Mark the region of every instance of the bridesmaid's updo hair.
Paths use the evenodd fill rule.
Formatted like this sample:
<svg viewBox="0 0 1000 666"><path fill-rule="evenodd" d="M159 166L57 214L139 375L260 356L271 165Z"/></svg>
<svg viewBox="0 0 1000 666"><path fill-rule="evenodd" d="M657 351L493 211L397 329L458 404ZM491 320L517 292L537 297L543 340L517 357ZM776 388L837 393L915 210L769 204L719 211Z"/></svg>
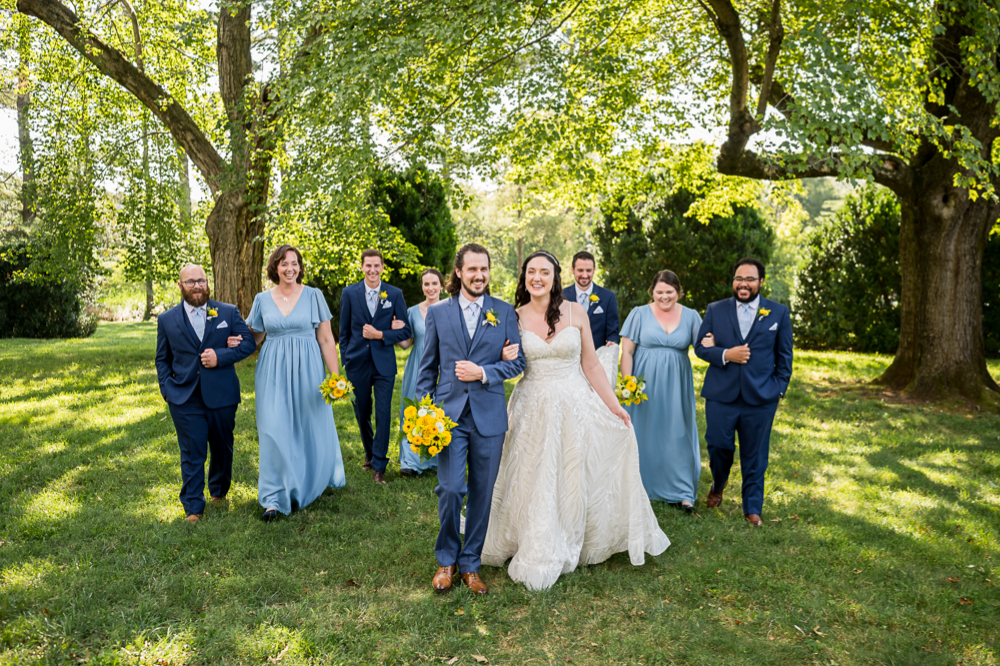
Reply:
<svg viewBox="0 0 1000 666"><path fill-rule="evenodd" d="M304 265L301 253L298 249L293 246L287 244L283 244L275 249L270 256L267 263L266 270L268 278L275 284L280 284L280 279L278 269L279 265L289 251L294 252L297 258L299 266L299 271L295 281L300 284L303 282L304 272Z"/></svg>
<svg viewBox="0 0 1000 666"><path fill-rule="evenodd" d="M657 283L663 283L674 288L678 295L678 301L683 297L683 291L679 279L675 273L669 270L660 270L654 277L648 292L651 299Z"/></svg>
<svg viewBox="0 0 1000 666"><path fill-rule="evenodd" d="M421 273L420 277L421 287L424 277L429 274L434 275L438 278L440 286L441 285L443 289L445 285L443 274L437 269L435 268L428 268Z"/></svg>
<svg viewBox="0 0 1000 666"><path fill-rule="evenodd" d="M528 263L534 258L543 257L553 265L553 280L550 292L550 301L547 308L545 318L548 328L548 338L554 334L555 327L561 316L560 308L563 301L561 281L561 267L557 259L550 253L542 249L533 253L526 258L522 265L515 294L515 308L520 307L530 301L531 297L526 288L526 271Z"/></svg>

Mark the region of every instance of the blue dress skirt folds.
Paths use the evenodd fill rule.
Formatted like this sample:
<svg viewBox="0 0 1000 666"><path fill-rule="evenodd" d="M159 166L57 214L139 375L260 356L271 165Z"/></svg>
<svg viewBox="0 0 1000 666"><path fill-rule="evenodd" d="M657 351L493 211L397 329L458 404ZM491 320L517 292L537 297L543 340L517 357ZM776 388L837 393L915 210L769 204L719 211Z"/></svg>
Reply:
<svg viewBox="0 0 1000 666"><path fill-rule="evenodd" d="M636 406L626 407L631 417L638 444L640 474L649 499L671 502L695 501L701 469L699 438L696 420L696 403L691 362L687 350L695 342L702 320L697 311L678 305L683 308L680 324L669 335L657 321L649 305L635 308L629 313L620 334L635 343L633 375L644 375L648 401Z"/></svg>
<svg viewBox="0 0 1000 666"><path fill-rule="evenodd" d="M338 436L331 407L326 404L318 388L328 374L315 333L320 323L331 319L330 311L321 292L306 285L292 311L286 316L282 315L268 290L256 295L247 323L253 331L267 333L255 367L255 402L259 444L259 466L258 499L263 508L275 508L284 514L308 505L321 495L327 487L344 487L346 480Z"/></svg>
<svg viewBox="0 0 1000 666"><path fill-rule="evenodd" d="M425 326L425 317L421 314L419 305L414 305L407 310L409 323L414 336L414 341L404 369L401 391L399 428L402 430L403 418L403 413L405 406L401 398L415 399L416 386L421 358L424 350ZM419 474L428 470L437 470L437 456L421 463L418 453L413 453L405 439L400 442L400 458L399 462L401 470L409 469Z"/></svg>

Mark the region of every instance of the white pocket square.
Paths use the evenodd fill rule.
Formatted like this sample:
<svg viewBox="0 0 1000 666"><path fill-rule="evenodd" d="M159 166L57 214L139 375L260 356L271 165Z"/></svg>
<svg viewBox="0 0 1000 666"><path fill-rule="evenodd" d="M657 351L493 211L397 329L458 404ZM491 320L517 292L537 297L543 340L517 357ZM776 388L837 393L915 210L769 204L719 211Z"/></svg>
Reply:
<svg viewBox="0 0 1000 666"><path fill-rule="evenodd" d="M778 323L776 322L767 330L772 331L773 331L777 330L778 326Z"/></svg>
<svg viewBox="0 0 1000 666"><path fill-rule="evenodd" d="M593 310L593 314L599 314L604 312L603 308L600 305Z"/></svg>
<svg viewBox="0 0 1000 666"><path fill-rule="evenodd" d="M389 309L393 306L392 305L391 301L385 301L382 306L382 309Z"/></svg>
<svg viewBox="0 0 1000 666"><path fill-rule="evenodd" d="M219 329L228 328L228 324L227 321L223 320L218 324L217 329Z"/></svg>

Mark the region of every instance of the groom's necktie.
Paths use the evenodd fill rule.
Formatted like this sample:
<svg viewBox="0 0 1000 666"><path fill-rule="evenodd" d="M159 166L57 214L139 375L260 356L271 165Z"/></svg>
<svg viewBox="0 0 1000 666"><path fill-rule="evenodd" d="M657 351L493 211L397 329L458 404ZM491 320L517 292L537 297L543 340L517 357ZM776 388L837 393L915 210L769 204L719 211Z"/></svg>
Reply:
<svg viewBox="0 0 1000 666"><path fill-rule="evenodd" d="M205 324L204 313L203 308L199 307L192 311L190 321L193 328L199 340L202 341L204 336Z"/></svg>
<svg viewBox="0 0 1000 666"><path fill-rule="evenodd" d="M377 303L377 291L373 290L368 290L368 308L371 316L373 317L376 311Z"/></svg>
<svg viewBox="0 0 1000 666"><path fill-rule="evenodd" d="M587 295L585 292L581 292L578 296L578 303L586 309L587 305Z"/></svg>
<svg viewBox="0 0 1000 666"><path fill-rule="evenodd" d="M470 303L465 309L465 320L470 340L474 338L477 322L478 324L478 312L480 307L478 303Z"/></svg>
<svg viewBox="0 0 1000 666"><path fill-rule="evenodd" d="M739 305L738 319L742 338L745 340L752 326L753 320L753 313L749 304L741 303Z"/></svg>

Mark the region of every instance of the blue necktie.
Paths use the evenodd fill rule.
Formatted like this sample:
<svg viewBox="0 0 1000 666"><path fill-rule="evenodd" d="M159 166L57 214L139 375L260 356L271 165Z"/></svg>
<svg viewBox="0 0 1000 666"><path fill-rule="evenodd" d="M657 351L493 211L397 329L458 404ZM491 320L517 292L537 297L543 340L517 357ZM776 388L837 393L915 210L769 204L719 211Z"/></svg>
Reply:
<svg viewBox="0 0 1000 666"><path fill-rule="evenodd" d="M741 303L739 306L740 310L739 317L738 316L741 334L744 340L745 340L752 326L753 320L752 312L751 312L749 304L745 304Z"/></svg>
<svg viewBox="0 0 1000 666"><path fill-rule="evenodd" d="M368 292L368 308L371 316L373 317L376 311L377 301L377 292L373 290Z"/></svg>
<svg viewBox="0 0 1000 666"><path fill-rule="evenodd" d="M478 303L470 303L465 309L465 319L470 339L474 338L477 322L478 324L478 313L479 307Z"/></svg>
<svg viewBox="0 0 1000 666"><path fill-rule="evenodd" d="M202 308L197 308L192 312L191 323L193 328L199 340L202 341L204 335L205 325L204 314Z"/></svg>

